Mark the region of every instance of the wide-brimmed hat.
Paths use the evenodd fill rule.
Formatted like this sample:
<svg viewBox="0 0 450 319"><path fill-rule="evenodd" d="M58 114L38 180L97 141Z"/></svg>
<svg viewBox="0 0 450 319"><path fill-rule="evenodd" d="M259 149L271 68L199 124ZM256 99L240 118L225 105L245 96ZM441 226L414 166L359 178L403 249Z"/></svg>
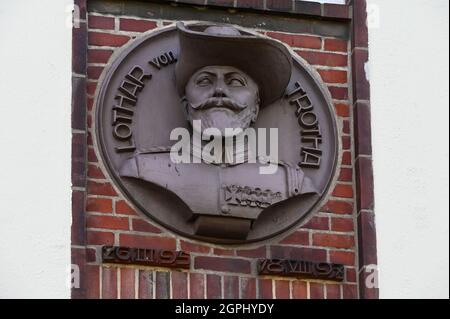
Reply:
<svg viewBox="0 0 450 319"><path fill-rule="evenodd" d="M257 36L239 30L231 25L205 24L198 24L186 26L182 22L178 22L177 27L179 36L180 50L175 72L177 88L180 95L184 95L186 86L191 76L201 68L212 65L223 66L233 66L248 74L259 86L261 102L261 107L267 106L282 97L291 78L292 64L292 57L284 45L272 39Z"/></svg>

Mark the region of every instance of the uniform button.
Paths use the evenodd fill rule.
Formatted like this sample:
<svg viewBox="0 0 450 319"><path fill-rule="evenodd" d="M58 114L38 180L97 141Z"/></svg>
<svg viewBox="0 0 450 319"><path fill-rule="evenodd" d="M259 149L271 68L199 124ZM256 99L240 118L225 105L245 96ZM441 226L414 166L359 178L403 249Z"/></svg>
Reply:
<svg viewBox="0 0 450 319"><path fill-rule="evenodd" d="M221 210L223 214L228 214L230 212L230 208L227 206L225 205L221 207Z"/></svg>

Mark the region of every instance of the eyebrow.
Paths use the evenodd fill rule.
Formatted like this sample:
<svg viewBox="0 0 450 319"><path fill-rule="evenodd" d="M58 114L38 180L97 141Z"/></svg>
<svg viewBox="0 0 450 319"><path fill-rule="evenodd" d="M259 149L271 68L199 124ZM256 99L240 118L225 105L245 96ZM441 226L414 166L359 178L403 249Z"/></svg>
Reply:
<svg viewBox="0 0 450 319"><path fill-rule="evenodd" d="M234 71L228 73L226 73L225 76L237 75L243 78L244 78L246 77L242 74L238 72Z"/></svg>
<svg viewBox="0 0 450 319"><path fill-rule="evenodd" d="M217 74L207 71L203 71L196 76L199 77L203 75L217 76L215 75Z"/></svg>

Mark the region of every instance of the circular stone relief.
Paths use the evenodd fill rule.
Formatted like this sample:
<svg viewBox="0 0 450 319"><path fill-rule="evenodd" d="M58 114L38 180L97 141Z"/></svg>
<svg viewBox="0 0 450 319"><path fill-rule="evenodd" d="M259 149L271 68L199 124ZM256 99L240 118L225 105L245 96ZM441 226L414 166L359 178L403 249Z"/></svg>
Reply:
<svg viewBox="0 0 450 319"><path fill-rule="evenodd" d="M180 235L214 243L239 244L260 241L276 236L306 221L320 206L334 178L339 149L336 119L328 91L310 66L281 43L236 26L215 26L204 22L168 27L143 35L115 54L112 61L101 76L95 104L95 122L96 142L102 159L113 181L129 201L143 214L153 221ZM260 146L253 150L244 143L241 162L218 162L195 149L193 121L200 109L200 117L222 125L233 122L230 118L249 111L251 121L241 121L242 129L249 128L255 132L258 143L266 135L266 153L262 154ZM181 131L189 132L187 146L189 161L174 160L173 146L181 143L180 136L173 133ZM257 91L257 99L241 108L231 106L240 104L226 101L243 101L251 90ZM211 98L214 105L195 109L193 100ZM240 153L235 148L230 152L224 150L225 140L223 137L221 159L229 155L234 160ZM211 140L204 140L198 145L203 146ZM270 174L261 172L270 167Z"/></svg>

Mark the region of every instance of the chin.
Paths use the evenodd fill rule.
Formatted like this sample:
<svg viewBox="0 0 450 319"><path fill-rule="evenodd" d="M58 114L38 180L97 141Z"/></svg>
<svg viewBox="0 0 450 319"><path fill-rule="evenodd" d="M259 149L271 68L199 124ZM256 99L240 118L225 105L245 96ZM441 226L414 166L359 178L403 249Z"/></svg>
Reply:
<svg viewBox="0 0 450 319"><path fill-rule="evenodd" d="M202 132L209 128L214 128L219 130L221 134L213 134L210 136L217 137L229 137L237 135L235 134L229 134L225 129L241 129L243 130L249 127L250 123L249 117L244 115L238 114L228 109L222 108L213 108L199 114L192 114L191 119L191 125L193 120L201 120Z"/></svg>

